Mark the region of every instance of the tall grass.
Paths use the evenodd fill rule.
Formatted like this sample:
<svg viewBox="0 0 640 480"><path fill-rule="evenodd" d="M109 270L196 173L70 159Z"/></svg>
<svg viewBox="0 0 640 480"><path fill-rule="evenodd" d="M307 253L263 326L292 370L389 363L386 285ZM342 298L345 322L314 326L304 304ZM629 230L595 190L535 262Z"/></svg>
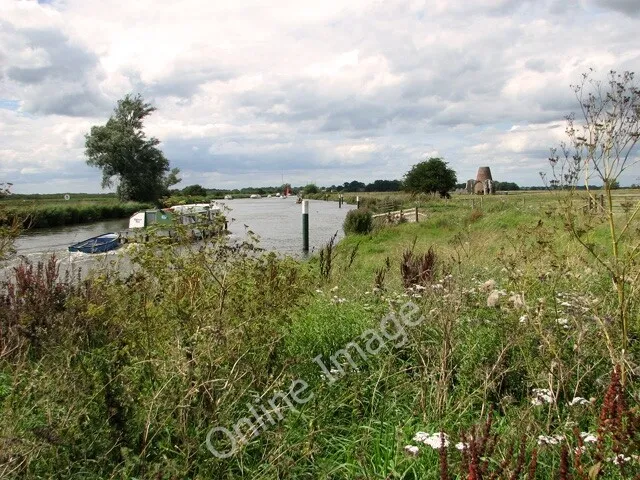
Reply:
<svg viewBox="0 0 640 480"><path fill-rule="evenodd" d="M608 320L618 307L606 274L585 255L549 204L524 205L495 198L473 208L465 201L436 201L425 206L425 220L388 227L366 236L350 236L318 257L304 263L259 252L254 244L232 245L217 237L205 245L175 247L159 242L127 250L135 267L128 277L104 271L79 283L59 276L55 263L20 267L5 288L0 313L0 476L11 478L238 478L267 479L570 478L634 478L640 468L636 455L640 447L637 372L631 372L623 388L608 355L606 337L617 333ZM206 436L214 425L228 428L299 378L307 382L314 397L266 427L229 458L215 458L207 448ZM387 334L376 354L343 360L335 382L330 382L313 358L328 359L370 330L382 332L385 317ZM398 316L409 299L425 318L402 331L389 322L392 313ZM418 433L449 436L446 449L426 445ZM630 359L640 361L640 344L630 344ZM224 449L225 437L212 437L214 446ZM580 433L592 433L597 442L586 441ZM417 455L407 453L406 446L418 447Z"/></svg>
<svg viewBox="0 0 640 480"><path fill-rule="evenodd" d="M86 202L70 204L69 202L60 203L46 201L42 203L29 203L17 206L15 202L10 202L5 210L4 222L8 224L17 221L22 222L25 228L44 228L93 222L108 219L125 218L140 210L151 207L147 204L135 202L120 203L116 201L106 202Z"/></svg>

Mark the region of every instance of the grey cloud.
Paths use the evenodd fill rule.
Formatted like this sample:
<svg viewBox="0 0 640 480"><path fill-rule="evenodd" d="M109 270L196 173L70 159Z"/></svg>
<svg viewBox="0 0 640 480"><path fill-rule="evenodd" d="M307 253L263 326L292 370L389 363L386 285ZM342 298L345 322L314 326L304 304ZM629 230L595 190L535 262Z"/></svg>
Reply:
<svg viewBox="0 0 640 480"><path fill-rule="evenodd" d="M617 11L632 16L636 16L640 15L640 0L596 0L596 4L601 7Z"/></svg>
<svg viewBox="0 0 640 480"><path fill-rule="evenodd" d="M17 29L6 23L2 23L2 27L9 39L6 44L0 44L0 49L11 48L18 52L32 50L43 50L46 64L42 66L5 66L0 72L9 81L21 86L24 111L32 113L80 116L99 115L109 111L111 101L100 91L98 83L103 77L97 56L83 47L72 43L66 35L59 31L51 29Z"/></svg>

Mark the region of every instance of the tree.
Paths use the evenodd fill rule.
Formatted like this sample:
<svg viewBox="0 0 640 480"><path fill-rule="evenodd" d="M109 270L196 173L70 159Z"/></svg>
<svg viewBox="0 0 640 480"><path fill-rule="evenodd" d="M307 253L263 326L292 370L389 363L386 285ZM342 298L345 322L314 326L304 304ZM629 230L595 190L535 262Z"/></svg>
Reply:
<svg viewBox="0 0 640 480"><path fill-rule="evenodd" d="M434 193L439 192L442 196L456 187L457 179L455 171L447 167L447 163L440 158L431 157L427 160L414 165L404 178L404 189L414 194L421 193Z"/></svg>
<svg viewBox="0 0 640 480"><path fill-rule="evenodd" d="M314 184L312 183L307 185L303 188L304 195L305 194L316 194L320 192L319 188Z"/></svg>
<svg viewBox="0 0 640 480"><path fill-rule="evenodd" d="M207 190L199 184L194 184L196 185L191 185L186 187L182 189L181 193L186 196L206 196L207 194Z"/></svg>
<svg viewBox="0 0 640 480"><path fill-rule="evenodd" d="M102 188L112 187L117 182L117 193L121 200L155 201L168 192L169 187L179 181L177 177L178 169L169 170L169 162L158 147L160 142L156 137L147 138L143 130L143 120L157 109L144 102L140 95L133 97L127 94L123 99L119 100L114 112L105 125L93 126L89 134L85 135L85 153L88 165L100 168L103 175Z"/></svg>

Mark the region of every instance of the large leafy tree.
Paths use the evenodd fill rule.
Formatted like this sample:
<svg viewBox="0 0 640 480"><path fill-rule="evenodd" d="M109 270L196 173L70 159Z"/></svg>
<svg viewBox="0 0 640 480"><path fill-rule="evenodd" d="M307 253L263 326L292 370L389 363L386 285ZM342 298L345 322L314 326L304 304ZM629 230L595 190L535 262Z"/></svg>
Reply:
<svg viewBox="0 0 640 480"><path fill-rule="evenodd" d="M160 142L156 137L147 138L143 130L143 120L157 109L144 101L140 95L135 96L127 95L119 101L114 112L105 125L91 127L90 133L85 136L85 154L89 165L100 168L103 174L102 187L107 188L117 184L117 193L122 200L155 201L165 194L170 186L179 182L177 169L170 170L168 161L158 146Z"/></svg>
<svg viewBox="0 0 640 480"><path fill-rule="evenodd" d="M404 178L404 189L412 193L434 193L438 192L444 195L449 191L455 188L457 181L456 172L448 167L446 163L440 158L432 158L414 165Z"/></svg>

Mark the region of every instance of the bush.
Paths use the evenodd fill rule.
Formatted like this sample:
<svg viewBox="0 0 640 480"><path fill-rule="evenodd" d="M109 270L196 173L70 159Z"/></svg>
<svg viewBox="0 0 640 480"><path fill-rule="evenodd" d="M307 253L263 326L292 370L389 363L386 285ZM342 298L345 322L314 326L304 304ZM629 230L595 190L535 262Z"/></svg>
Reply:
<svg viewBox="0 0 640 480"><path fill-rule="evenodd" d="M373 224L373 217L371 212L367 209L356 209L348 212L343 224L343 229L346 234L366 234L371 232Z"/></svg>

